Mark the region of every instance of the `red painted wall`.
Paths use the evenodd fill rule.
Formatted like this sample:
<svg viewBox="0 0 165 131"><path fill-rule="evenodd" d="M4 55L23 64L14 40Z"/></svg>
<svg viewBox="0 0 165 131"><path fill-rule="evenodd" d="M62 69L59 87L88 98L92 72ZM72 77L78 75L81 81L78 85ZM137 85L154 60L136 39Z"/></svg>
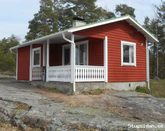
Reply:
<svg viewBox="0 0 165 131"><path fill-rule="evenodd" d="M89 56L88 57L89 61L89 65L99 66L103 66L104 64L104 58L103 58L104 56L103 41L104 40L100 39L89 38L88 52Z"/></svg>
<svg viewBox="0 0 165 131"><path fill-rule="evenodd" d="M26 47L19 48L18 51L18 80L29 80L29 72L30 58L30 46L26 46Z"/></svg>
<svg viewBox="0 0 165 131"><path fill-rule="evenodd" d="M50 50L49 55L50 53L49 62L50 66L58 66L62 65L62 45L64 44L50 44Z"/></svg>
<svg viewBox="0 0 165 131"><path fill-rule="evenodd" d="M102 66L103 64L103 40L99 39L88 38L88 39L79 40L82 41L87 40L89 41L88 48L88 55L89 53L88 59L89 59L88 61L89 65L95 65ZM50 44L50 56L49 58L50 66L58 66L62 65L62 46L66 44L68 43L66 43L64 44ZM93 53L93 50L95 50L95 53Z"/></svg>
<svg viewBox="0 0 165 131"><path fill-rule="evenodd" d="M109 24L98 27L93 28L77 32L75 34L81 35L89 37L98 38L104 39L105 36L108 36L108 81L111 82L134 82L145 81L146 79L146 56L145 41L145 37L133 27L126 22L127 21L121 21L123 22L112 23L114 24ZM136 57L137 66L136 67L128 66L121 66L121 40L133 42L137 43L136 44L137 59ZM93 49L92 53L94 54L98 53ZM145 43L144 44L142 47L141 43ZM94 59L97 60L97 59L98 58Z"/></svg>

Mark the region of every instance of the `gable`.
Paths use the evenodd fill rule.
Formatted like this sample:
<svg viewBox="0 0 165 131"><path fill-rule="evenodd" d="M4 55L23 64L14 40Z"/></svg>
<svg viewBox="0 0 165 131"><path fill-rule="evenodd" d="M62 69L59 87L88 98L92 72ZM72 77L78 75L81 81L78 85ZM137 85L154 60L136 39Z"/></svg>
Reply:
<svg viewBox="0 0 165 131"><path fill-rule="evenodd" d="M120 38L122 41L122 37L124 36L135 40L140 38L144 40L145 38L145 36L134 27L131 25L126 21L121 21L119 22L113 23L91 28L89 29L84 30L75 32L74 34L78 35L82 35L88 37L99 38L104 39L105 36L109 36L107 37L110 38L114 36L116 36Z"/></svg>

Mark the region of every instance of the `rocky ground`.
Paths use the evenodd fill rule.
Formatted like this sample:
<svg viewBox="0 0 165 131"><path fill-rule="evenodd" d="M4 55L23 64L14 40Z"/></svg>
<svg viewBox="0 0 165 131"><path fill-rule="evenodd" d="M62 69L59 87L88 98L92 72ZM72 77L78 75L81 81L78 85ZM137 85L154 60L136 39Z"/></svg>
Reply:
<svg viewBox="0 0 165 131"><path fill-rule="evenodd" d="M99 95L77 95L71 96L58 93L53 93L45 89L40 89L32 87L29 83L16 82L15 80L9 79L0 79L0 117L1 123L6 122L18 127L22 130L47 130L51 131L60 130L58 131L65 130L81 131L85 130L90 131L101 130L105 131L112 130L159 130L165 130L165 99L161 98L156 98L149 95L144 94L135 92L129 92L123 91L119 92L111 90L106 90L103 94ZM3 130L4 125L0 127Z"/></svg>

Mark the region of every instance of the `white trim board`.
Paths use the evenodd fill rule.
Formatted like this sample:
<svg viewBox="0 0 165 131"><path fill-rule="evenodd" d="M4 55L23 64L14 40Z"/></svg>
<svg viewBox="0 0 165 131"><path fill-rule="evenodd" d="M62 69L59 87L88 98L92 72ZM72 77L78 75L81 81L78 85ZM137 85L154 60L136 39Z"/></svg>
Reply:
<svg viewBox="0 0 165 131"><path fill-rule="evenodd" d="M37 47L39 48L33 48L32 51L32 67L40 67L41 65L41 47ZM38 65L34 65L34 53L35 51L39 51L39 64Z"/></svg>
<svg viewBox="0 0 165 131"><path fill-rule="evenodd" d="M132 42L125 41L121 41L121 66L136 66L136 54L137 56L136 51L136 43ZM133 63L129 63L123 62L123 54L124 56L123 51L123 47L124 45L133 46L134 52L134 62Z"/></svg>

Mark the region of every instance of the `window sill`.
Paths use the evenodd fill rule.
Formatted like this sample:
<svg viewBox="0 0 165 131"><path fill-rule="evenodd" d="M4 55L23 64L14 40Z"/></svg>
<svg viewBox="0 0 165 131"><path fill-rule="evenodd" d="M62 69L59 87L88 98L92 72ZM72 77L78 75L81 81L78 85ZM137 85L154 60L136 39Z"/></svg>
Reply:
<svg viewBox="0 0 165 131"><path fill-rule="evenodd" d="M41 67L40 65L33 65L35 66L31 66L34 68Z"/></svg>
<svg viewBox="0 0 165 131"><path fill-rule="evenodd" d="M136 67L136 64L124 63L122 63L121 66L127 66Z"/></svg>

